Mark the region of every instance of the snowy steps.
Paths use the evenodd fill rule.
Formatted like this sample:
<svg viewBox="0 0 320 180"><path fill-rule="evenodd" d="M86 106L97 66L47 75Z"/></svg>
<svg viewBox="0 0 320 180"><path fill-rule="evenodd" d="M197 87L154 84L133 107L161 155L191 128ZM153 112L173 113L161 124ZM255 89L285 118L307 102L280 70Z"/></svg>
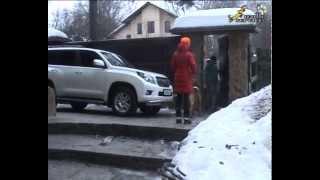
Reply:
<svg viewBox="0 0 320 180"><path fill-rule="evenodd" d="M177 147L175 143L166 142L159 140L156 141L125 137L108 137L109 139L107 143L102 143L105 137L92 135L70 135L62 134L58 135L48 134L48 158L61 160L63 159L84 161L99 164L103 164L121 167L124 167L136 169L156 169L162 166L163 163L171 161L175 153Z"/></svg>
<svg viewBox="0 0 320 180"><path fill-rule="evenodd" d="M96 123L89 120L80 122L66 119L58 119L55 121L48 121L48 160L78 161L84 163L90 163L116 167L143 170L156 170L162 167L165 162L170 162L177 151L178 147L180 141L187 136L189 129L183 128L178 128L153 126L149 126L109 123Z"/></svg>

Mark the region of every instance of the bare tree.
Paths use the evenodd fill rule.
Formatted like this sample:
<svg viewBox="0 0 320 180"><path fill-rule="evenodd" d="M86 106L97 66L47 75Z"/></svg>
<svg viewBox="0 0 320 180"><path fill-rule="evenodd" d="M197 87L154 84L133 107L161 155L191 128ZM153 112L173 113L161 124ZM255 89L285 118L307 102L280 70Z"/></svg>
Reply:
<svg viewBox="0 0 320 180"><path fill-rule="evenodd" d="M51 22L50 26L56 29L59 29L59 26L61 22L61 14L59 10L55 11L57 12L52 13L53 17L52 24Z"/></svg>
<svg viewBox="0 0 320 180"><path fill-rule="evenodd" d="M245 3L249 9L254 10L252 11L257 11L257 9L256 9L258 5L262 5L266 7L266 13L262 22L257 23L257 26L259 30L259 32L255 34L252 34L251 38L253 47L257 48L266 49L270 49L271 47L271 33L272 13L272 8L271 1L252 0L250 1L245 1Z"/></svg>
<svg viewBox="0 0 320 180"><path fill-rule="evenodd" d="M166 2L167 8L174 12L175 14L179 16L185 13L185 11L192 7L194 5L194 1L192 0L165 0Z"/></svg>
<svg viewBox="0 0 320 180"><path fill-rule="evenodd" d="M172 10L174 12L179 16L185 13L185 11L192 7L194 7L199 10L211 9L216 8L225 8L238 7L236 6L240 3L239 2L238 0L196 0L198 1L192 0L165 0L167 5L167 8Z"/></svg>
<svg viewBox="0 0 320 180"><path fill-rule="evenodd" d="M185 11L192 7L194 7L199 10L211 9L216 8L226 8L235 7L238 5L239 1L237 0L196 0L198 1L192 0L164 0L168 3L166 3L169 9L173 10L178 16L185 13Z"/></svg>
<svg viewBox="0 0 320 180"><path fill-rule="evenodd" d="M116 1L103 0L96 1L96 13L94 13L90 16L90 2L78 2L72 11L68 10L61 12L56 13L54 19L53 24L57 24L56 28L63 31L70 37L75 40L87 39L96 40L102 40L107 39L107 35L116 28L119 24L123 15L119 12L124 6L131 7L127 3L133 3L133 0L127 1ZM93 22L89 20L92 15ZM91 37L90 32L93 32Z"/></svg>
<svg viewBox="0 0 320 180"><path fill-rule="evenodd" d="M121 19L120 12L121 9L124 4L122 3L125 1L114 1L107 0L103 1L99 1L98 3L97 22L97 36L101 38L103 37L106 38L110 32L114 30L120 23Z"/></svg>
<svg viewBox="0 0 320 180"><path fill-rule="evenodd" d="M239 1L233 0L203 0L199 1L195 1L194 7L198 9L199 10L211 9L218 8L230 8L237 7L239 3Z"/></svg>

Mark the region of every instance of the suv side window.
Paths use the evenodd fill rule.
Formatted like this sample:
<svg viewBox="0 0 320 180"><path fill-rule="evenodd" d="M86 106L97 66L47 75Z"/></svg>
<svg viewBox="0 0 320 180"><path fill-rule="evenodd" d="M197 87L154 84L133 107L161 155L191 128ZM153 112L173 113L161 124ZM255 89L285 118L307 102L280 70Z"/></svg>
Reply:
<svg viewBox="0 0 320 180"><path fill-rule="evenodd" d="M55 65L76 66L78 66L79 65L76 51L72 50L49 50L48 53L48 64Z"/></svg>
<svg viewBox="0 0 320 180"><path fill-rule="evenodd" d="M80 51L81 63L81 67L94 67L93 61L95 60L93 59L102 59L96 52L84 50L82 50Z"/></svg>
<svg viewBox="0 0 320 180"><path fill-rule="evenodd" d="M77 53L75 50L63 50L59 52L58 57L61 59L62 65L71 66L79 66Z"/></svg>
<svg viewBox="0 0 320 180"><path fill-rule="evenodd" d="M48 50L48 66L49 64L52 65L59 65L62 63L60 63L58 58L57 57L57 52L52 50Z"/></svg>

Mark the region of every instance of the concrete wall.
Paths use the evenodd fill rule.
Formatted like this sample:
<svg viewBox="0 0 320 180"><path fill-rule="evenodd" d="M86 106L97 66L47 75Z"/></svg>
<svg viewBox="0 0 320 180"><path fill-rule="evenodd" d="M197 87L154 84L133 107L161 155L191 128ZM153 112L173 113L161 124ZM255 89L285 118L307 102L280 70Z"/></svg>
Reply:
<svg viewBox="0 0 320 180"><path fill-rule="evenodd" d="M164 23L167 19L168 20L172 23L170 24L173 25L175 18L172 17L168 15L168 14L153 6L149 6L142 10L141 14L137 15L128 25L115 34L113 35L113 39L127 39L127 35L131 35L131 38L141 38L156 37L167 36L171 36L174 34L168 33L164 33ZM147 22L149 21L154 21L155 26L154 24L155 32L153 33L147 33ZM142 34L137 34L137 25L138 23L142 23Z"/></svg>

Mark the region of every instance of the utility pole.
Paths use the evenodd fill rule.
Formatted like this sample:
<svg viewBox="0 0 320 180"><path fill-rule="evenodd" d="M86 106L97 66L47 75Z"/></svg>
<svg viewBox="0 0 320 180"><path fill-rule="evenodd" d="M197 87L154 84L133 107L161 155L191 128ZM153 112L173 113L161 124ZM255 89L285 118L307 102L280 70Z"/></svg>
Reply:
<svg viewBox="0 0 320 180"><path fill-rule="evenodd" d="M98 10L97 5L97 0L89 0L89 24L90 28L89 30L90 40L97 40L97 8Z"/></svg>

